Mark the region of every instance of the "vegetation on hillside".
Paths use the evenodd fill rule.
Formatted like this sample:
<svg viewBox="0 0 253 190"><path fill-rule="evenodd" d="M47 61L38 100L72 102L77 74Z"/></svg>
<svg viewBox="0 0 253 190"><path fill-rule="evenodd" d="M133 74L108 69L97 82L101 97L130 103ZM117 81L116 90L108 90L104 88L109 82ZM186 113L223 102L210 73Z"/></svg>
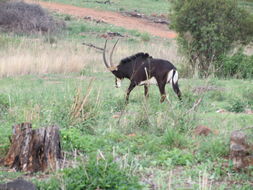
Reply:
<svg viewBox="0 0 253 190"><path fill-rule="evenodd" d="M9 138L12 132L12 125L23 122L31 122L35 128L56 124L61 128L61 141L65 159L62 170L51 173L39 173L29 174L11 171L7 168L0 166L0 183L8 182L18 177L23 177L27 180L32 181L40 190L117 189L121 190L136 189L195 189L212 189L251 190L253 185L252 179L253 173L252 167L240 172L234 170L228 158L229 152L229 139L232 131L251 126L253 122L252 112L253 106L252 56L245 56L241 50L232 55L221 55L222 65L215 61L215 67L222 67L213 77L202 79L182 78L188 75L189 69L185 68L184 59L177 54L177 46L173 40L161 39L135 31L131 31L107 24L78 19L68 15L54 14L57 19L65 20L66 26L65 30L56 35L21 35L6 32L0 34L0 163L6 154L10 145ZM167 85L168 102L159 104L160 94L157 86L150 86L149 98L145 100L143 87L136 88L131 94L129 104L124 104L125 90L128 86L128 81L123 81L121 90L114 88L114 76L106 70L102 62L102 52L82 45L82 42L92 43L102 48L105 40L103 36L112 31L120 33L124 35L120 41L114 55L115 64L124 57L140 51L149 52L152 56L170 60L179 70L179 83L183 96L183 102L178 101L170 85ZM196 134L194 129L198 126L206 126L213 132L208 135L203 136ZM252 142L252 129L243 130ZM152 4L166 2L163 0L147 0ZM87 99L81 107L77 102L83 98ZM111 40L107 43L110 48L115 40ZM121 1L131 6L132 1ZM232 79L230 77L248 79ZM149 5L145 10L151 10Z"/></svg>
<svg viewBox="0 0 253 190"><path fill-rule="evenodd" d="M4 31L22 33L39 33L37 32L46 33L59 32L65 25L66 24L62 21L58 21L48 14L48 12L40 7L39 5L33 4L29 4L22 2L17 2L13 1L15 2L2 2L0 8L0 29Z"/></svg>
<svg viewBox="0 0 253 190"><path fill-rule="evenodd" d="M214 0L210 1L202 0L186 0L174 0L173 25L174 29L179 33L179 44L184 53L188 58L193 71L199 71L200 76L207 76L216 70L222 73L223 67L222 56L227 55L229 51L241 44L243 45L248 44L253 41L253 15L249 14L246 10L238 6L238 1L230 0ZM244 64L246 69L249 66ZM251 76L249 72L248 76Z"/></svg>

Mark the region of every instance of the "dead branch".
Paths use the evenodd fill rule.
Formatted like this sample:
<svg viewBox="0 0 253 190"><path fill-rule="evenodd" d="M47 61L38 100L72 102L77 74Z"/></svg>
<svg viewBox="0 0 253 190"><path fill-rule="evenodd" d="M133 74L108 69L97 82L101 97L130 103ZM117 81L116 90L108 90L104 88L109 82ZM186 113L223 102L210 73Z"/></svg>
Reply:
<svg viewBox="0 0 253 190"><path fill-rule="evenodd" d="M103 1L89 1L87 0L83 2L97 3L100 4L107 4L111 5L113 3L109 0Z"/></svg>
<svg viewBox="0 0 253 190"><path fill-rule="evenodd" d="M186 114L191 113L189 112L195 111L198 106L199 106L203 99L203 97L202 97L197 100L195 102L192 108L187 111Z"/></svg>
<svg viewBox="0 0 253 190"><path fill-rule="evenodd" d="M98 47L90 43L87 43L83 42L82 45L84 45L98 50L103 51L104 49L100 47Z"/></svg>
<svg viewBox="0 0 253 190"><path fill-rule="evenodd" d="M247 127L236 130L234 131L240 131L244 130L253 129L253 126L249 127Z"/></svg>
<svg viewBox="0 0 253 190"><path fill-rule="evenodd" d="M71 108L70 117L73 122L77 119L81 117L82 120L84 120L88 117L90 113L88 113L84 114L84 109L87 104L88 100L89 97L92 90L92 82L96 79L92 78L89 84L85 95L83 97L81 94L81 90L79 87L77 90L76 96L74 98L74 102Z"/></svg>

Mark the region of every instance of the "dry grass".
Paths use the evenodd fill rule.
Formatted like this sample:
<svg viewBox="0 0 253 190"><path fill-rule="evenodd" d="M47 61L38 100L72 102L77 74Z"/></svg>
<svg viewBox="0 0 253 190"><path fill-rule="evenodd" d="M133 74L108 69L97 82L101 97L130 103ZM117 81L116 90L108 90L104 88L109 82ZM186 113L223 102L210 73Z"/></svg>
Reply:
<svg viewBox="0 0 253 190"><path fill-rule="evenodd" d="M95 61L92 57L86 55L89 55L89 51L82 46L71 43L66 43L66 42L54 44L44 43L39 40L25 40L15 47L11 46L4 49L4 51L0 52L0 77L4 77L20 75L33 74L59 73L77 72L81 70L89 63Z"/></svg>
<svg viewBox="0 0 253 190"><path fill-rule="evenodd" d="M22 42L16 45L10 45L2 50L0 53L0 77L5 77L30 74L66 73L79 72L88 66L92 72L97 72L106 71L106 70L102 62L102 53L98 51L73 42L61 41L54 44L46 43L40 39L23 39ZM123 58L138 52L142 51L150 53L153 57L166 59L177 65L182 62L182 57L177 55L177 49L175 45L165 45L151 42L147 43L141 43L137 45L132 43L128 43L121 41L115 51L113 59L116 64ZM109 45L107 59L109 59L109 51L113 43L112 41ZM104 45L100 44L101 48Z"/></svg>

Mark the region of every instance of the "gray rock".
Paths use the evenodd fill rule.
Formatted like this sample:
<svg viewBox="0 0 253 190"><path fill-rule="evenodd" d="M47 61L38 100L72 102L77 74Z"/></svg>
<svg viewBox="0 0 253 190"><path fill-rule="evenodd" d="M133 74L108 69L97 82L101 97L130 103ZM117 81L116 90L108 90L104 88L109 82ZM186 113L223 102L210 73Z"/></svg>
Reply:
<svg viewBox="0 0 253 190"><path fill-rule="evenodd" d="M19 178L11 182L9 182L5 184L0 184L0 190L36 190L36 189L35 185L30 182L26 181L21 178Z"/></svg>

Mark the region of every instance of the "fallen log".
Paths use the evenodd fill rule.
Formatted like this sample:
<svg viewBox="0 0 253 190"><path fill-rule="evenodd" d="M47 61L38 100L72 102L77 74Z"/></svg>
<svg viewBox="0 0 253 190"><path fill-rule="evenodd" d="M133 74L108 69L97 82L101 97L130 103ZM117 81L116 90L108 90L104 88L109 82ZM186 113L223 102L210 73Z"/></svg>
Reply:
<svg viewBox="0 0 253 190"><path fill-rule="evenodd" d="M33 172L52 170L55 170L61 167L61 162L62 158L60 140L59 127L54 125L42 128L36 129L32 129L32 123L22 123L17 125L13 126L13 133L11 139L11 143L10 148L4 160L4 165L18 171Z"/></svg>

